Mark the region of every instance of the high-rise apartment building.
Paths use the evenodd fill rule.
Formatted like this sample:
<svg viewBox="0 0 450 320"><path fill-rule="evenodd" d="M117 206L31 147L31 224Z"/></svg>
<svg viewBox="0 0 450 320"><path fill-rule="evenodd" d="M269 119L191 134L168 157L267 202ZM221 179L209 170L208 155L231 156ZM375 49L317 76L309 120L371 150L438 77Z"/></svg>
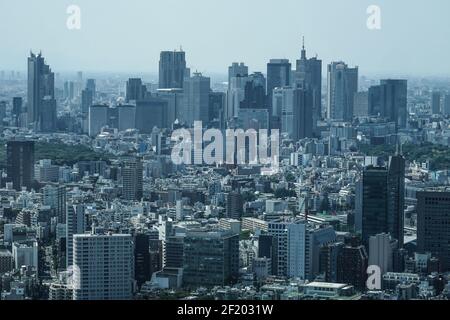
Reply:
<svg viewBox="0 0 450 320"><path fill-rule="evenodd" d="M76 234L73 239L73 260L74 264L73 273L73 300L127 300L132 299L134 274L134 261L132 236L127 234Z"/></svg>

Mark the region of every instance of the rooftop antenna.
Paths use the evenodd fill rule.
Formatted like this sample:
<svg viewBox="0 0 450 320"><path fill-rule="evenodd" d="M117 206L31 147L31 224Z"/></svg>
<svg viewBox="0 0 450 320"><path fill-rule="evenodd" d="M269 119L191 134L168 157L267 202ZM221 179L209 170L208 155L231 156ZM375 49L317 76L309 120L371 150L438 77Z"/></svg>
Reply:
<svg viewBox="0 0 450 320"><path fill-rule="evenodd" d="M302 60L306 59L305 41L304 36L302 36L302 43L301 58Z"/></svg>

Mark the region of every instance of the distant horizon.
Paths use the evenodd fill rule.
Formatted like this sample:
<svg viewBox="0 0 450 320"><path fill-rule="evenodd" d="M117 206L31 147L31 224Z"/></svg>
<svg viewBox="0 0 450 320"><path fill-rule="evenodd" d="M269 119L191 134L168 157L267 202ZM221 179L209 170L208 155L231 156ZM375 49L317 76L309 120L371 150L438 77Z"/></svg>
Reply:
<svg viewBox="0 0 450 320"><path fill-rule="evenodd" d="M449 0L435 0L428 2L417 0L376 0L346 0L345 4L332 0L319 0L312 2L301 0L280 0L276 4L267 0L251 0L243 2L238 0L197 0L193 1L173 0L134 0L132 5L127 1L86 0L36 1L17 0L13 2L0 1L0 25L9 27L2 35L2 50L0 62L0 70L26 70L26 58L30 50L41 51L54 72L70 72L74 71L99 72L157 73L160 51L184 48L188 67L206 74L226 74L228 66L234 61L245 62L252 71L265 71L267 62L273 58L288 58L293 64L300 56L302 37L305 37L307 56L312 57L316 55L323 61L324 71L328 62L341 60L352 66L359 66L361 74L372 76L385 76L450 77L450 60L446 57L450 49L450 43L444 40L450 38L450 26L447 22L450 5ZM66 24L68 18L67 9L72 4L79 6L81 14L81 29L69 30ZM367 8L374 4L379 6L381 14L381 30L369 30Z"/></svg>

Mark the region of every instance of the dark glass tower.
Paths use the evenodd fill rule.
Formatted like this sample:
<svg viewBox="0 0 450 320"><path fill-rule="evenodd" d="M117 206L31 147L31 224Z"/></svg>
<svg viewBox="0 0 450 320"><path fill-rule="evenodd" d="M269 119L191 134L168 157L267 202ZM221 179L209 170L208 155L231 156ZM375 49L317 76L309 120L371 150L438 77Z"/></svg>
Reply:
<svg viewBox="0 0 450 320"><path fill-rule="evenodd" d="M146 92L146 88L143 84L141 79L139 78L131 78L127 81L126 88L126 101L128 102L132 100L136 101L140 100L144 100Z"/></svg>
<svg viewBox="0 0 450 320"><path fill-rule="evenodd" d="M404 183L405 175L405 160L401 155L397 155L390 158L389 163L387 167L376 167L370 166L364 169L362 180L360 182L361 186L358 192L358 196L361 202L360 210L361 218L361 227L363 244L367 245L370 237L382 233L388 233L399 242L399 246L402 247L404 242L404 203L405 187Z"/></svg>
<svg viewBox="0 0 450 320"><path fill-rule="evenodd" d="M450 216L450 192L442 190L430 190L416 193L418 202L417 209L417 239L418 251L421 253L430 252L434 255L439 258L444 272L450 270L450 252L449 248L450 238L450 230L449 226Z"/></svg>
<svg viewBox="0 0 450 320"><path fill-rule="evenodd" d="M159 72L159 89L179 88L183 88L184 77L188 76L186 67L185 52L183 51L164 51L160 53Z"/></svg>
<svg viewBox="0 0 450 320"><path fill-rule="evenodd" d="M135 239L134 253L135 259L135 278L137 282L138 287L140 288L142 284L146 282L151 280L150 252L150 245L149 236L145 234L136 234Z"/></svg>
<svg viewBox="0 0 450 320"><path fill-rule="evenodd" d="M14 189L20 191L22 187L26 187L30 191L34 176L34 158L35 152L34 145L34 141L7 141L7 174L8 180L12 182Z"/></svg>
<svg viewBox="0 0 450 320"><path fill-rule="evenodd" d="M43 112L42 107L44 103L44 98L54 100L54 74L44 60L41 54L37 55L32 53L28 59L28 105L27 110L28 126L30 126L36 130L41 130L41 124Z"/></svg>

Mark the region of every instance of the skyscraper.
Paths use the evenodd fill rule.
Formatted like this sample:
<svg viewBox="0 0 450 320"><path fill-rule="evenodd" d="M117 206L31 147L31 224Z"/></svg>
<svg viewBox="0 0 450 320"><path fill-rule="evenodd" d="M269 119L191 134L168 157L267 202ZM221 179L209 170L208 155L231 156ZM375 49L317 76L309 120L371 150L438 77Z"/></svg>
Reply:
<svg viewBox="0 0 450 320"><path fill-rule="evenodd" d="M98 135L101 132L102 128L108 125L108 112L109 106L107 105L92 105L89 109L89 136L94 137Z"/></svg>
<svg viewBox="0 0 450 320"><path fill-rule="evenodd" d="M14 118L14 122L15 126L19 127L21 124L21 117L23 104L23 100L22 97L14 97L13 99L13 103L12 114Z"/></svg>
<svg viewBox="0 0 450 320"><path fill-rule="evenodd" d="M185 102L184 111L184 119L178 119L184 122L189 126L193 125L194 121L201 121L205 124L208 123L209 117L209 95L211 90L210 87L210 77L205 77L200 73L194 73L193 77L185 78L184 83L184 104Z"/></svg>
<svg viewBox="0 0 450 320"><path fill-rule="evenodd" d="M183 88L184 78L188 76L188 73L186 68L185 51L162 51L160 55L159 70L159 89L179 88Z"/></svg>
<svg viewBox="0 0 450 320"><path fill-rule="evenodd" d="M132 100L136 101L144 99L146 94L146 86L142 84L142 80L139 78L131 78L127 81L126 86L126 102L128 102Z"/></svg>
<svg viewBox="0 0 450 320"><path fill-rule="evenodd" d="M168 101L160 98L154 98L152 97L147 99L136 102L136 110L135 114L136 118L136 129L138 129L141 134L151 134L155 127L160 128L169 128L168 117Z"/></svg>
<svg viewBox="0 0 450 320"><path fill-rule="evenodd" d="M131 235L125 234L78 234L73 237L74 266L73 283L73 300L128 300L132 298L133 291L132 286L134 274L133 244Z"/></svg>
<svg viewBox="0 0 450 320"><path fill-rule="evenodd" d="M150 253L150 246L149 235L140 233L135 235L134 240L134 257L135 261L134 266L135 270L134 272L135 278L137 282L138 287L140 288L142 284L146 282L151 280Z"/></svg>
<svg viewBox="0 0 450 320"><path fill-rule="evenodd" d="M380 83L382 92L381 93L381 102L382 116L386 117L390 121L397 123L397 129L401 129L406 128L407 124L407 119L408 115L407 108L407 80L402 80L389 79L385 80L381 80Z"/></svg>
<svg viewBox="0 0 450 320"><path fill-rule="evenodd" d="M40 52L37 56L31 52L31 54L28 60L28 99L27 103L28 125L29 126L36 130L41 130L41 122L43 101L45 97L50 97L47 99L54 99L54 74L48 65L47 66Z"/></svg>
<svg viewBox="0 0 450 320"><path fill-rule="evenodd" d="M120 105L117 107L118 111L118 127L119 131L123 131L136 128L136 106L132 105Z"/></svg>
<svg viewBox="0 0 450 320"><path fill-rule="evenodd" d="M397 155L390 158L389 163L387 167L378 167L370 166L365 168L363 172L362 177L357 188L356 211L356 223L357 231L361 231L363 243L368 246L369 237L384 233L389 233L393 239L398 240L400 249L403 245L404 222L405 168L405 160L403 156Z"/></svg>
<svg viewBox="0 0 450 320"><path fill-rule="evenodd" d="M242 195L238 192L231 192L227 194L226 201L226 215L228 218L237 219L237 220L241 219L241 217L243 213L243 207L244 203L243 202Z"/></svg>
<svg viewBox="0 0 450 320"><path fill-rule="evenodd" d="M228 69L228 80L227 103L227 107L225 111L225 119L228 120L234 117L237 117L240 103L244 98L245 90L245 86L249 72L248 67L244 63L240 63L234 62Z"/></svg>
<svg viewBox="0 0 450 320"><path fill-rule="evenodd" d="M433 91L432 93L431 106L431 110L433 115L436 115L441 113L441 93L437 91Z"/></svg>
<svg viewBox="0 0 450 320"><path fill-rule="evenodd" d="M66 223L66 187L63 185L52 184L48 184L42 189L43 197L43 204L52 208L55 212L57 219L58 223L62 223L62 224Z"/></svg>
<svg viewBox="0 0 450 320"><path fill-rule="evenodd" d="M322 118L322 61L316 57L311 58L307 59L306 50L303 42L301 53L301 58L296 61L296 70L294 74L294 86L300 86L312 92L313 102L313 107L314 127L316 121Z"/></svg>
<svg viewBox="0 0 450 320"><path fill-rule="evenodd" d="M96 96L96 83L95 79L87 79L86 84L86 89L92 92L92 96L94 100Z"/></svg>
<svg viewBox="0 0 450 320"><path fill-rule="evenodd" d="M56 107L56 100L50 97L51 96L46 96L41 102L41 112L40 127L40 131L47 133L50 133L56 131L57 112Z"/></svg>
<svg viewBox="0 0 450 320"><path fill-rule="evenodd" d="M425 253L429 252L439 258L444 272L450 270L450 252L449 248L450 238L450 230L449 226L450 216L450 192L443 189L441 190L432 190L422 191L417 193L417 248L419 253Z"/></svg>
<svg viewBox="0 0 450 320"><path fill-rule="evenodd" d="M273 93L273 115L279 117L281 120L281 133L287 133L295 141L306 138L312 138L313 134L313 99L311 91L295 87L285 87L283 88L276 88Z"/></svg>
<svg viewBox="0 0 450 320"><path fill-rule="evenodd" d="M20 191L22 187L26 187L29 190L34 179L34 166L35 146L34 141L19 141L13 140L7 142L7 174L8 180L12 182L14 189Z"/></svg>
<svg viewBox="0 0 450 320"><path fill-rule="evenodd" d="M141 200L143 193L143 169L142 162L140 158L131 158L125 160L122 167L122 178L123 188L122 195L123 199L132 201L135 200Z"/></svg>
<svg viewBox="0 0 450 320"><path fill-rule="evenodd" d="M85 208L83 204L76 202L71 202L67 204L66 213L66 267L68 268L74 264L73 256L74 254L73 245L73 241L74 235L79 234L83 234L86 229Z"/></svg>
<svg viewBox="0 0 450 320"><path fill-rule="evenodd" d="M290 86L291 82L291 64L288 59L271 59L267 65L267 88L268 104L271 110L272 103L273 89L281 87L285 87Z"/></svg>
<svg viewBox="0 0 450 320"><path fill-rule="evenodd" d="M261 109L268 108L267 104L266 91L266 80L263 74L259 72L257 72L248 76L248 80L245 85L244 90L244 99L240 103L240 109Z"/></svg>
<svg viewBox="0 0 450 320"><path fill-rule="evenodd" d="M283 276L296 277L304 279L313 279L315 275L319 272L319 257L320 247L335 241L336 236L333 228L325 225L320 226L316 226L303 220L293 220L289 221L274 221L269 223L268 233L276 238L277 250L277 259L276 268L278 276Z"/></svg>
<svg viewBox="0 0 450 320"><path fill-rule="evenodd" d="M444 97L443 108L443 113L445 116L449 116L450 114L450 94L446 94Z"/></svg>
<svg viewBox="0 0 450 320"><path fill-rule="evenodd" d="M328 65L327 106L327 116L329 120L340 121L351 121L353 117L353 111L354 95L358 90L358 67L350 68L343 62L334 62Z"/></svg>

